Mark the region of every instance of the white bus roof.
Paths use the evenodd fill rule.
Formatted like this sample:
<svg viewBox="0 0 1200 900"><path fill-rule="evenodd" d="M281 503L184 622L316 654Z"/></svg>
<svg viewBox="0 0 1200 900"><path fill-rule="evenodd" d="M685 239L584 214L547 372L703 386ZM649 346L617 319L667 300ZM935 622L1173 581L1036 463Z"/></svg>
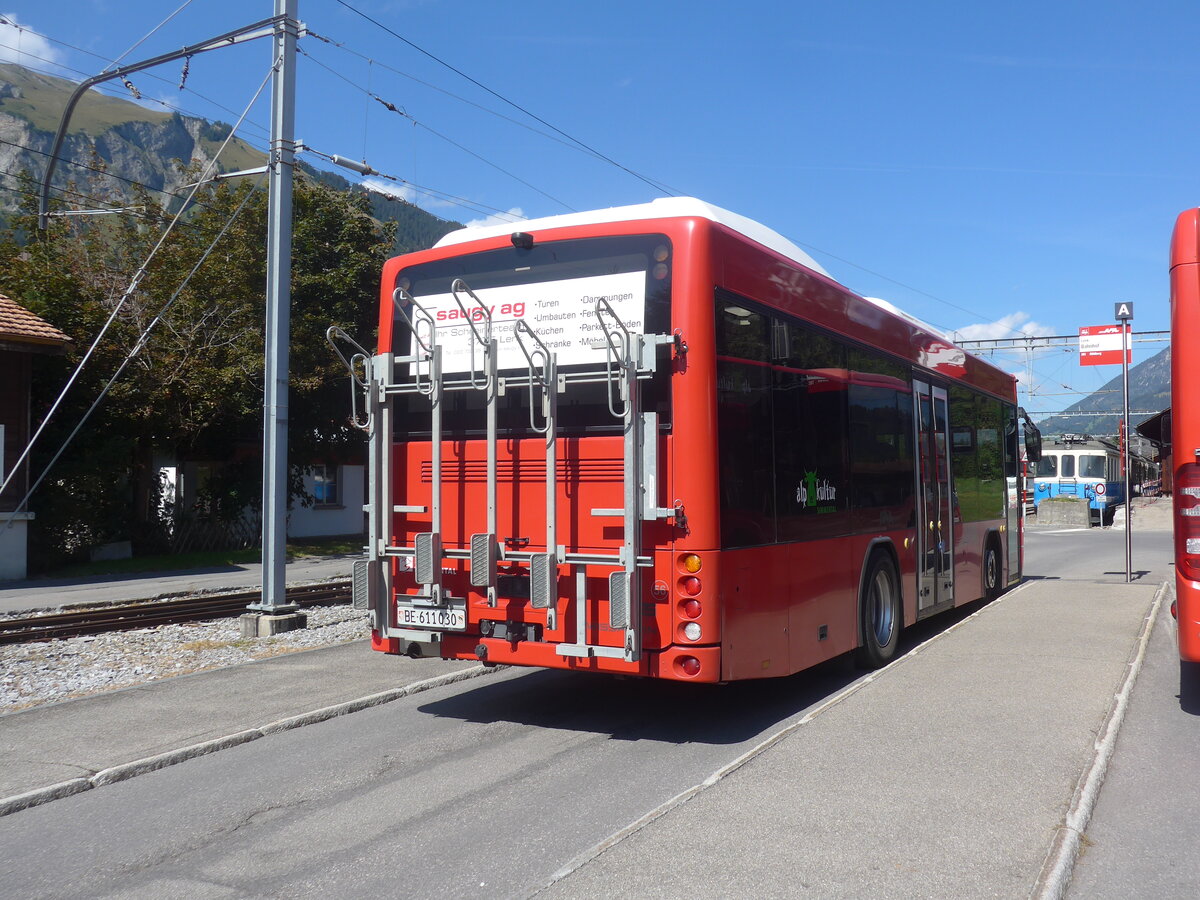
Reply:
<svg viewBox="0 0 1200 900"><path fill-rule="evenodd" d="M516 231L534 232L543 229L612 222L681 217L700 217L719 223L768 248L820 274L831 277L814 259L792 242L771 229L748 218L691 197L658 198L648 203L567 214L523 221L465 228L449 233L439 240L435 246L442 247L491 237L508 235Z"/></svg>

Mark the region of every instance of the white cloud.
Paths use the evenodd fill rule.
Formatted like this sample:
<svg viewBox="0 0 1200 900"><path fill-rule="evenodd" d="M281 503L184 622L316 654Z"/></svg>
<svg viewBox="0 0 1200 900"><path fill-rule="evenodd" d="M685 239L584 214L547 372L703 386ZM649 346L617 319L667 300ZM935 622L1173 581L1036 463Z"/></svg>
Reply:
<svg viewBox="0 0 1200 900"><path fill-rule="evenodd" d="M363 187L418 206L424 209L442 209L456 207L462 205L414 188L408 184L395 182L380 178L366 178L360 182ZM479 227L500 224L509 224L526 218L521 208L515 207L506 212L493 214L467 222L465 227Z"/></svg>
<svg viewBox="0 0 1200 900"><path fill-rule="evenodd" d="M481 227L502 224L511 224L516 221L526 218L521 208L517 207L513 207L503 214L498 213L481 218L472 220L466 223L466 227Z"/></svg>
<svg viewBox="0 0 1200 900"><path fill-rule="evenodd" d="M14 13L4 13L0 18L0 62L13 62L33 68L44 69L47 65L58 66L64 62L65 57L44 38L30 31L19 22Z"/></svg>
<svg viewBox="0 0 1200 900"><path fill-rule="evenodd" d="M367 189L416 205L418 198L418 193L407 184L403 184L380 178L366 178L360 184Z"/></svg>
<svg viewBox="0 0 1200 900"><path fill-rule="evenodd" d="M178 93L159 93L153 98L143 98L143 105L153 108L166 108L178 111L180 100Z"/></svg>
<svg viewBox="0 0 1200 900"><path fill-rule="evenodd" d="M956 341L969 341L1019 338L1025 336L1050 336L1056 333L1053 327L1033 321L1027 313L1019 311L1005 316L993 322L968 325L956 330L953 335Z"/></svg>

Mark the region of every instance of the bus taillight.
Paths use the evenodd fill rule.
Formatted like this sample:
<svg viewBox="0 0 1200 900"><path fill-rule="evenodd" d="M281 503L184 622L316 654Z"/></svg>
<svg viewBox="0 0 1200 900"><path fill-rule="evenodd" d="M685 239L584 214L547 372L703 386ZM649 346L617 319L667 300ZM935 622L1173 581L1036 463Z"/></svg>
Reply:
<svg viewBox="0 0 1200 900"><path fill-rule="evenodd" d="M1181 573L1191 580L1200 580L1200 464L1191 463L1180 466L1176 473L1175 502L1176 561Z"/></svg>

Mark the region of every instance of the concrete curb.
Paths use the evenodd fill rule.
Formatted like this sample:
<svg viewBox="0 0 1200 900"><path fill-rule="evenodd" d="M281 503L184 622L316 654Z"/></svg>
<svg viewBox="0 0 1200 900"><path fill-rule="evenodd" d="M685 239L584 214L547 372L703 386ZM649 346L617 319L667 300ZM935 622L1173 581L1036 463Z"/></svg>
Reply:
<svg viewBox="0 0 1200 900"><path fill-rule="evenodd" d="M384 704L435 688L498 672L505 667L488 667L480 665L450 673L279 720L261 726L104 769L88 777L77 778L0 799L0 817L102 786L115 783L275 734L310 725Z"/></svg>
<svg viewBox="0 0 1200 900"><path fill-rule="evenodd" d="M1137 643L1128 664L1129 670L1114 700L1095 744L1095 755L1091 764L1081 776L1064 822L1058 829L1037 882L1030 896L1035 900L1059 900L1065 895L1088 823L1096 804L1128 705L1129 699L1145 658L1149 641L1163 601L1173 591L1173 582L1163 582L1156 593L1150 610L1145 617Z"/></svg>

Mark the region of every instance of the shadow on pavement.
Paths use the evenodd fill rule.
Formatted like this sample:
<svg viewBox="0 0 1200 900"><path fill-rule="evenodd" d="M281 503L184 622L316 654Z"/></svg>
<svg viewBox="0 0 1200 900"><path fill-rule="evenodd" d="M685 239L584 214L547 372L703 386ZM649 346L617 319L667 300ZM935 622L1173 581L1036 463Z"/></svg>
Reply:
<svg viewBox="0 0 1200 900"><path fill-rule="evenodd" d="M706 685L551 670L534 670L498 682L490 679L476 689L420 706L421 712L477 723L506 722L608 735L615 740L649 740L673 743L733 744L743 742L834 694L862 676L843 657L790 677L712 685Z"/></svg>
<svg viewBox="0 0 1200 900"><path fill-rule="evenodd" d="M532 670L496 681L491 679L472 690L422 705L421 712L478 723L507 722L609 735L614 740L652 740L677 743L733 744L743 742L828 699L867 674L854 666L850 655L845 655L788 677L735 682L721 685L705 685L554 670ZM901 635L898 658L986 605L986 601L977 601L909 626Z"/></svg>

